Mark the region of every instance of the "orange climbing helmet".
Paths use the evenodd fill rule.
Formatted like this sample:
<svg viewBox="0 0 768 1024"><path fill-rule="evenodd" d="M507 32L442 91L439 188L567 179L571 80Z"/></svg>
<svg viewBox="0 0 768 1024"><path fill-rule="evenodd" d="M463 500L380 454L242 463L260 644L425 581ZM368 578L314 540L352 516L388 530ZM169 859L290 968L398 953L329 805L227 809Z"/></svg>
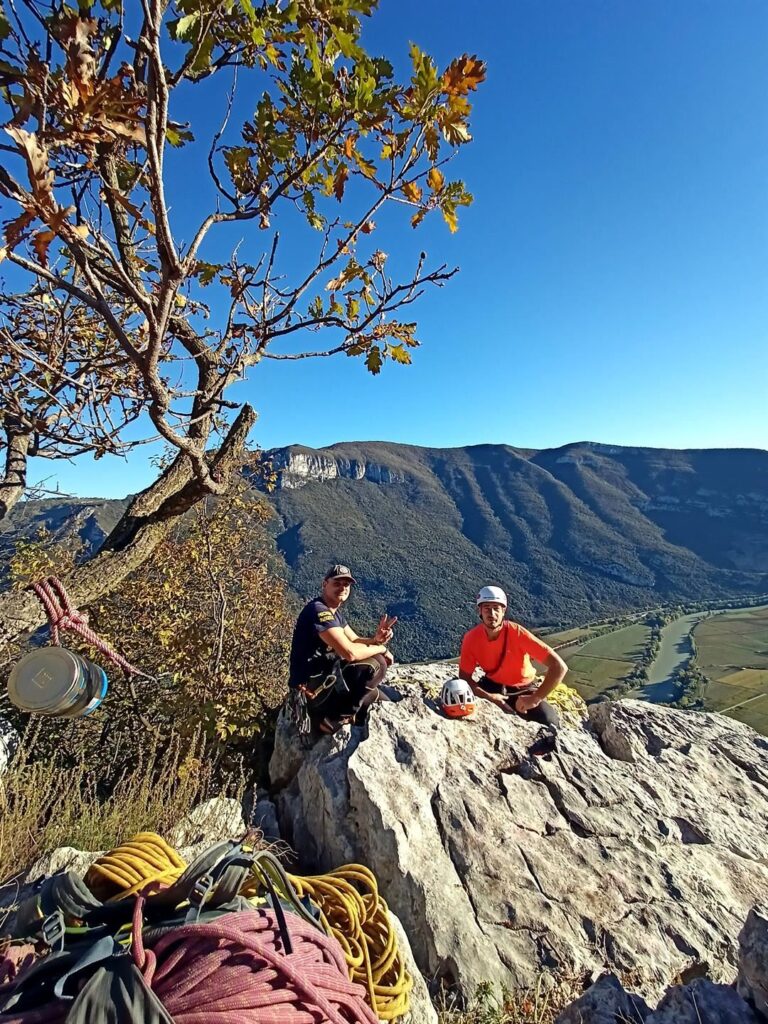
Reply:
<svg viewBox="0 0 768 1024"><path fill-rule="evenodd" d="M444 684L441 695L441 702L443 711L448 718L461 718L473 716L475 712L475 696L467 682L458 678L451 678Z"/></svg>

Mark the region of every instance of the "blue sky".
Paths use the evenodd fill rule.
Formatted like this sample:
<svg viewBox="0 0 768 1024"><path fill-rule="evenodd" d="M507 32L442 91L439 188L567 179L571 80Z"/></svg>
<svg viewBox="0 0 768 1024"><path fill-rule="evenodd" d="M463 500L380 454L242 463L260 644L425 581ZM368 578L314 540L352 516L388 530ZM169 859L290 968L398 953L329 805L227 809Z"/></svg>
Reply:
<svg viewBox="0 0 768 1024"><path fill-rule="evenodd" d="M492 442L542 449L579 440L664 447L768 447L768 62L768 5L762 0L643 0L515 0L471 6L451 0L384 0L365 33L369 49L387 56L405 73L408 43L414 39L443 65L462 52L476 53L488 63L488 79L475 96L472 141L455 163L475 198L454 236L436 219L414 233L404 220L398 231L388 223L381 245L406 262L423 247L436 260L461 265L460 275L413 306L423 344L409 369L388 364L376 379L357 361L343 357L297 364L264 364L232 396L250 398L261 415L252 439L264 448L295 443L320 446L343 440L388 440L436 447ZM138 452L127 462L36 463L31 475L72 493L117 496L146 485L153 470ZM180 170L174 193L177 211L194 205L195 186Z"/></svg>

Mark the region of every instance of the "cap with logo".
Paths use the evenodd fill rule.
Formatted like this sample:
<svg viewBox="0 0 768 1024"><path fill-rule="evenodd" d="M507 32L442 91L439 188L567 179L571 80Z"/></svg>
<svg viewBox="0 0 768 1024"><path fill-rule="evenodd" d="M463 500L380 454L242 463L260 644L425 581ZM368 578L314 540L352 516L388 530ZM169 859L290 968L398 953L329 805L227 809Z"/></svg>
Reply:
<svg viewBox="0 0 768 1024"><path fill-rule="evenodd" d="M498 603L507 608L507 597L504 591L500 588L496 586L484 586L479 592L476 599L476 603L478 606L484 603Z"/></svg>
<svg viewBox="0 0 768 1024"><path fill-rule="evenodd" d="M339 579L348 579L353 583L357 583L356 582L349 568L343 564L334 564L329 568L324 577L324 581Z"/></svg>

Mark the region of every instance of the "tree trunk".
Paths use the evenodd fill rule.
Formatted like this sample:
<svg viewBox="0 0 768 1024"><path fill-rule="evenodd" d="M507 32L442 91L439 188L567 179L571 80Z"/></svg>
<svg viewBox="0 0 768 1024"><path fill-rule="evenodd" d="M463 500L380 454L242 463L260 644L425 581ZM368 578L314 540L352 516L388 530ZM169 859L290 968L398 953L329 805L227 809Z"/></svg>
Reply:
<svg viewBox="0 0 768 1024"><path fill-rule="evenodd" d="M23 495L26 488L27 459L31 441L31 435L21 429L15 429L12 423L7 423L5 429L7 446L6 450L5 469L4 477L0 482L0 520L6 518L11 510Z"/></svg>

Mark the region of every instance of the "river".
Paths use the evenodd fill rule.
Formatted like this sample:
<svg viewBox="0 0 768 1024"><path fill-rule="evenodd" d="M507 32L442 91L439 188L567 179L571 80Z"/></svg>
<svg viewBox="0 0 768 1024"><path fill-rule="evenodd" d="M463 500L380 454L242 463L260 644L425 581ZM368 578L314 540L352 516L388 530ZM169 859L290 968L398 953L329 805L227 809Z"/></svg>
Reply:
<svg viewBox="0 0 768 1024"><path fill-rule="evenodd" d="M672 680L673 673L690 658L692 651L689 635L695 624L707 616L707 612L694 612L675 620L662 628L659 653L648 670L648 682L635 696L655 703L673 701L679 694L679 688ZM753 611L768 607L760 605L741 608L723 609L723 614L737 614L744 611Z"/></svg>
<svg viewBox="0 0 768 1024"><path fill-rule="evenodd" d="M672 680L673 673L690 658L692 652L689 634L694 625L706 615L702 612L696 612L681 617L662 627L659 653L648 669L648 682L637 695L641 698L655 703L673 701L679 694L679 688Z"/></svg>

